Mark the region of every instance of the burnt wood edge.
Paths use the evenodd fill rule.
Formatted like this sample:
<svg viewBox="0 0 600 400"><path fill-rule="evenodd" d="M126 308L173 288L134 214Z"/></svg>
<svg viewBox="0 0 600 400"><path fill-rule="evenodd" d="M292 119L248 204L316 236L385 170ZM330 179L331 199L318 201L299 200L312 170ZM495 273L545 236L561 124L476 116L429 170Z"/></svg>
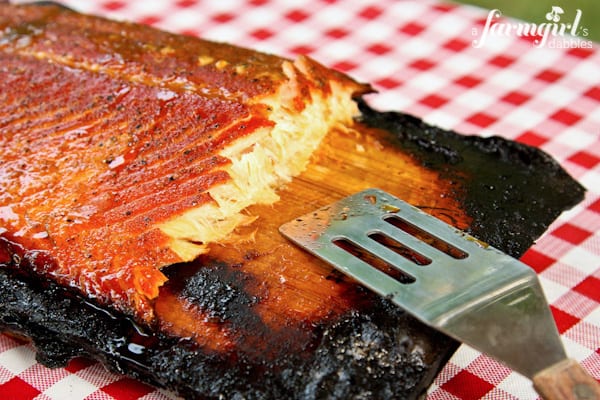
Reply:
<svg viewBox="0 0 600 400"><path fill-rule="evenodd" d="M94 303L50 281L33 280L14 271L0 269L0 328L30 338L35 345L37 360L50 367L64 366L74 357L82 356L100 361L110 370L130 376L159 387L171 389L188 399L234 398L257 399L288 399L416 398L423 393L452 353L447 350L456 344L451 339L417 322L398 308L383 301L374 302L370 313L353 310L335 322L314 328L318 343L310 357L292 354L269 365L247 362L242 355L212 355L204 353L189 342L145 331L126 316L97 307Z"/></svg>
<svg viewBox="0 0 600 400"><path fill-rule="evenodd" d="M459 182L460 191L456 192L467 213L474 220L468 232L515 257L520 257L561 213L583 201L585 188L575 180L549 155L540 149L496 136L485 138L478 136L463 135L427 124L417 117L399 112L381 112L374 110L363 100L358 100L363 123L390 132L396 144L419 159L425 167L438 171L442 176Z"/></svg>
<svg viewBox="0 0 600 400"><path fill-rule="evenodd" d="M375 298L369 312L353 310L335 322L313 328L316 345L310 357L295 355L266 366L245 361L242 355L220 355L204 353L185 340L171 338L139 327L126 316L97 306L93 302L51 282L20 275L16 270L0 269L0 328L30 337L37 349L37 360L51 367L64 366L72 357L83 356L99 360L111 370L137 378L157 386L171 389L188 398L218 398L222 393L228 397L239 395L249 399L278 398L314 399L326 397L338 399L357 398L416 398L422 394L458 346L457 342L423 325L383 299ZM363 123L392 132L395 143L417 157L424 165L450 177L462 176L457 195L461 197L473 220L472 233L515 256L520 256L562 211L578 203L583 198L583 188L546 154L534 148L499 138L483 138L463 135L429 126L413 116L395 112L381 113L370 109L362 100Z"/></svg>

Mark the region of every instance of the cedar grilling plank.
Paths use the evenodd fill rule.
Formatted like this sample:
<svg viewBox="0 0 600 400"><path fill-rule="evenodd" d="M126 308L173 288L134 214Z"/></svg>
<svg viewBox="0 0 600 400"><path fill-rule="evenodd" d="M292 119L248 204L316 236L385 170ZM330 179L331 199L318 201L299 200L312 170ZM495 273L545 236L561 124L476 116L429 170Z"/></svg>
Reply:
<svg viewBox="0 0 600 400"><path fill-rule="evenodd" d="M469 137L434 128L413 117L397 113L379 113L361 105L365 125L356 128L364 134L335 132L323 142L308 170L292 182L281 195L282 201L273 207L257 206L255 212L263 216L255 241L238 247L224 246L190 263L173 265L164 270L169 280L161 289L155 306L160 326L150 329L137 327L125 315L99 307L93 302L54 284L22 276L10 266L10 256L0 250L0 292L0 327L33 338L41 361L50 366L62 365L77 354L98 359L111 369L175 391L188 399L241 395L248 398L341 399L379 398L384 399L417 399L458 344L418 322L398 308L353 284L327 266L316 262L279 238L275 230L279 221L343 195L365 179L374 184L387 184L389 189L447 221L462 226L518 257L561 211L581 201L583 189L541 151L498 138ZM505 200L492 194L506 191L520 198ZM498 190L488 193L482 191L492 184Z"/></svg>

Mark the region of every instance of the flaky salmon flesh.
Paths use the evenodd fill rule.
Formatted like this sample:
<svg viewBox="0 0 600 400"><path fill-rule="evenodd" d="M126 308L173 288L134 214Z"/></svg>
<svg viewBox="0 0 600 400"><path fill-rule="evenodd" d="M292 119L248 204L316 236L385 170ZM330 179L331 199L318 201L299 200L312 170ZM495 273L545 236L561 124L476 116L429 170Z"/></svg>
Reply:
<svg viewBox="0 0 600 400"><path fill-rule="evenodd" d="M272 204L278 200L277 190L305 168L313 152L330 129L350 126L358 111L352 97L368 92L370 88L302 56L294 61L230 45L167 33L144 26L82 15L56 5L0 5L0 232L4 244L0 250L0 259L12 259L19 267L77 289L84 294L148 322L153 320L152 302L167 279L160 269L168 265L191 260L207 252L208 244L249 239L236 233L239 227L251 225L256 217L245 211L253 204Z"/></svg>

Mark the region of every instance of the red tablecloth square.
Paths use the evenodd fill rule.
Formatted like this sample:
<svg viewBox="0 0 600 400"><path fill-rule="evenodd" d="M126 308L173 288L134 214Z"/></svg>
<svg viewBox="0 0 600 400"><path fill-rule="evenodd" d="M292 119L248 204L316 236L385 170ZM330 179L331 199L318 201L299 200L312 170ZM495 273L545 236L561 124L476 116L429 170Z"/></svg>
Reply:
<svg viewBox="0 0 600 400"><path fill-rule="evenodd" d="M554 306L550 306L551 311L555 320L559 333L563 333L572 327L579 322L579 318L576 317Z"/></svg>
<svg viewBox="0 0 600 400"><path fill-rule="evenodd" d="M428 70L434 67L435 63L429 60L425 59L418 59L409 64L409 67L419 70L424 71Z"/></svg>
<svg viewBox="0 0 600 400"><path fill-rule="evenodd" d="M397 87L401 85L402 83L401 81L393 78L384 78L374 82L374 85L385 89L392 89Z"/></svg>
<svg viewBox="0 0 600 400"><path fill-rule="evenodd" d="M580 58L584 59L589 57L593 55L595 50L584 47L574 47L567 50L567 54Z"/></svg>
<svg viewBox="0 0 600 400"><path fill-rule="evenodd" d="M83 358L79 357L71 360L65 368L68 372L75 373L88 367L94 363L93 361Z"/></svg>
<svg viewBox="0 0 600 400"><path fill-rule="evenodd" d="M600 86L595 86L584 92L584 95L593 99L599 102L600 102Z"/></svg>
<svg viewBox="0 0 600 400"><path fill-rule="evenodd" d="M597 156L586 151L580 151L568 158L568 160L587 168L590 169L594 168L600 161L600 157Z"/></svg>
<svg viewBox="0 0 600 400"><path fill-rule="evenodd" d="M103 387L102 391L112 396L121 400L135 400L153 391L153 388L138 381L128 378L124 378Z"/></svg>
<svg viewBox="0 0 600 400"><path fill-rule="evenodd" d="M297 55L307 55L311 54L314 50L314 48L310 46L306 45L299 45L301 46L296 46L290 49L290 53Z"/></svg>
<svg viewBox="0 0 600 400"><path fill-rule="evenodd" d="M494 385L466 370L462 370L448 381L441 386L445 391L462 399L478 399L483 397L494 388Z"/></svg>
<svg viewBox="0 0 600 400"><path fill-rule="evenodd" d="M466 75L458 78L453 81L458 85L463 86L467 88L472 88L482 83L482 79L470 75Z"/></svg>
<svg viewBox="0 0 600 400"><path fill-rule="evenodd" d="M527 144L531 146L540 147L545 143L548 142L548 139L535 132L531 131L527 131L522 134L516 138L516 140L522 143Z"/></svg>
<svg viewBox="0 0 600 400"><path fill-rule="evenodd" d="M456 51L454 52L459 52L465 49L470 46L470 43L464 40L460 39L454 38L444 44L443 47L449 50Z"/></svg>
<svg viewBox="0 0 600 400"><path fill-rule="evenodd" d="M270 30L262 28L259 29L254 30L256 31L251 32L251 35L257 39L262 40L268 39L269 38L275 34Z"/></svg>
<svg viewBox="0 0 600 400"><path fill-rule="evenodd" d="M146 25L155 25L163 19L159 16L148 15L141 18L140 18L139 22Z"/></svg>
<svg viewBox="0 0 600 400"><path fill-rule="evenodd" d="M535 249L530 249L521 257L521 261L532 268L539 274L552 265L556 262L556 260L540 252Z"/></svg>
<svg viewBox="0 0 600 400"><path fill-rule="evenodd" d="M197 4L199 2L196 0L178 0L176 3L177 6L182 8L186 8L191 7Z"/></svg>
<svg viewBox="0 0 600 400"><path fill-rule="evenodd" d="M121 9L126 6L126 2L120 1L109 1L102 3L102 7L105 9L109 11L115 11Z"/></svg>
<svg viewBox="0 0 600 400"><path fill-rule="evenodd" d="M382 55L388 53L393 50L393 48L385 44L381 43L375 43L367 48L368 51L374 54L378 55Z"/></svg>
<svg viewBox="0 0 600 400"><path fill-rule="evenodd" d="M430 94L432 95L427 96L419 101L420 103L428 106L432 108L436 108L441 106L445 104L449 101L448 99L435 94Z"/></svg>
<svg viewBox="0 0 600 400"><path fill-rule="evenodd" d="M229 22L235 18L235 17L232 13L226 12L221 12L212 16L212 19L215 23L222 24Z"/></svg>
<svg viewBox="0 0 600 400"><path fill-rule="evenodd" d="M549 117L554 120L562 123L568 126L572 125L578 122L582 117L581 115L572 110L566 109L568 108L564 108L559 110Z"/></svg>
<svg viewBox="0 0 600 400"><path fill-rule="evenodd" d="M357 68L357 64L353 62L347 61L341 61L343 62L339 62L332 65L332 68L342 72L346 72L347 73Z"/></svg>
<svg viewBox="0 0 600 400"><path fill-rule="evenodd" d="M497 118L487 113L481 112L474 114L468 118L467 119L466 121L474 125L476 125L483 128L487 127L497 121Z"/></svg>
<svg viewBox="0 0 600 400"><path fill-rule="evenodd" d="M425 28L424 26L418 23L412 22L400 27L400 31L409 35L414 36L420 34Z"/></svg>
<svg viewBox="0 0 600 400"><path fill-rule="evenodd" d="M0 385L0 398L4 400L32 400L38 396L41 392L37 389L28 383L17 376L6 382Z"/></svg>
<svg viewBox="0 0 600 400"><path fill-rule="evenodd" d="M545 69L537 74L535 77L537 79L551 83L556 81L561 78L563 74L559 72L552 69Z"/></svg>
<svg viewBox="0 0 600 400"><path fill-rule="evenodd" d="M589 209L598 213L600 213L600 199L599 199L595 201L588 207Z"/></svg>
<svg viewBox="0 0 600 400"><path fill-rule="evenodd" d="M345 29L341 28L331 28L325 32L326 35L334 39L340 39L346 37L349 33L349 31Z"/></svg>
<svg viewBox="0 0 600 400"><path fill-rule="evenodd" d="M579 284L572 289L594 300L595 301L600 303L600 279L595 277L591 276L585 279Z"/></svg>
<svg viewBox="0 0 600 400"><path fill-rule="evenodd" d="M288 19L293 22L299 22L303 21L309 17L309 13L308 15L305 11L299 9L295 9L286 13L285 16Z"/></svg>
<svg viewBox="0 0 600 400"><path fill-rule="evenodd" d="M569 223L566 223L553 230L551 234L573 244L579 244L589 238L592 234L592 232L587 231Z"/></svg>
<svg viewBox="0 0 600 400"><path fill-rule="evenodd" d="M383 11L378 7L376 6L368 6L358 13L358 15L364 18L369 20L374 19L381 15Z"/></svg>
<svg viewBox="0 0 600 400"><path fill-rule="evenodd" d="M497 55L489 60L488 63L495 66L502 68L503 68L507 67L512 64L516 61L516 59L512 57L504 55Z"/></svg>
<svg viewBox="0 0 600 400"><path fill-rule="evenodd" d="M503 101L514 105L520 105L524 103L529 100L531 96L520 91L516 90L508 93L500 99Z"/></svg>

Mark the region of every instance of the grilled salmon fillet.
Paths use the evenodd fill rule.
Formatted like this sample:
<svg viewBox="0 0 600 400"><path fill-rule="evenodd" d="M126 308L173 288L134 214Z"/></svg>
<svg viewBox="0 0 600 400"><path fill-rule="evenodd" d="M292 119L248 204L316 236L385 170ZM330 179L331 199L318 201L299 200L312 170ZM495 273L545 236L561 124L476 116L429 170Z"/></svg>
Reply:
<svg viewBox="0 0 600 400"><path fill-rule="evenodd" d="M164 266L193 259L207 251L210 243L239 240L235 229L251 224L255 218L245 210L253 204L272 204L278 200L277 189L302 171L324 136L331 130L350 125L358 112L353 98L371 89L302 56L294 61L225 44L171 34L135 24L120 23L80 14L56 5L0 5L0 261L11 258L21 268L52 279L149 323L154 319L152 302L167 279L161 270Z"/></svg>

